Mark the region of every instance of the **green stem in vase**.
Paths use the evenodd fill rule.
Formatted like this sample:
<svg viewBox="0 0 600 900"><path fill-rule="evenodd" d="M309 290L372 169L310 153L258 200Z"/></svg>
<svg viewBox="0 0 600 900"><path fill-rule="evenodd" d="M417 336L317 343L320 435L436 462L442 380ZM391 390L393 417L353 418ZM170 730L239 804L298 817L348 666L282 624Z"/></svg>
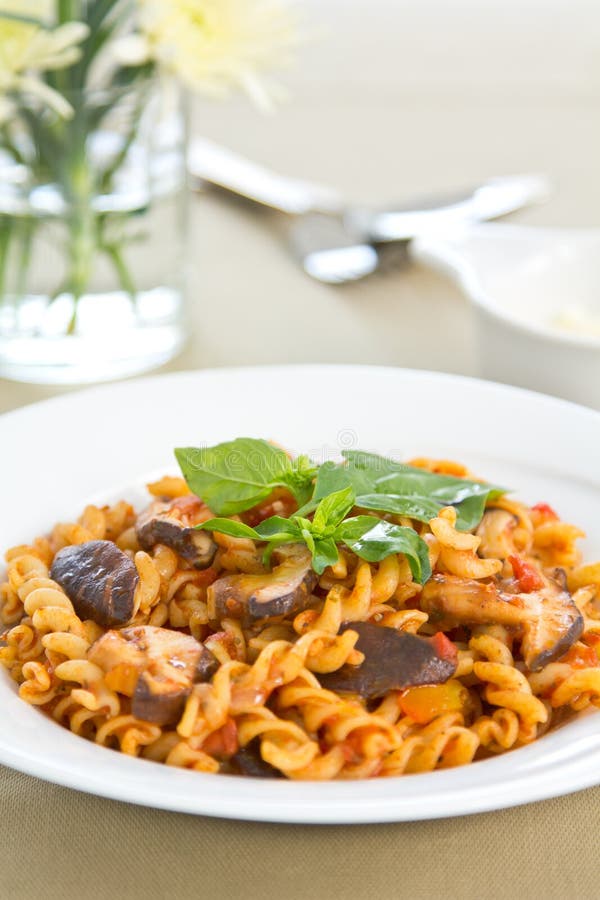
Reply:
<svg viewBox="0 0 600 900"><path fill-rule="evenodd" d="M84 150L75 157L74 163L67 169L67 199L70 207L67 221L68 233L68 268L65 283L66 289L70 292L73 302L73 309L67 330L68 335L76 332L78 303L87 288L93 273L95 253L98 247L97 215L93 209L94 181L89 165L86 159Z"/></svg>
<svg viewBox="0 0 600 900"><path fill-rule="evenodd" d="M120 283L123 289L128 295L132 304L134 304L136 295L136 288L132 277L121 250L116 244L103 245L104 251L112 263Z"/></svg>
<svg viewBox="0 0 600 900"><path fill-rule="evenodd" d="M27 291L27 282L30 269L32 248L35 231L37 223L33 217L23 217L18 222L17 234L19 242L16 266L15 298L18 303L23 300Z"/></svg>
<svg viewBox="0 0 600 900"><path fill-rule="evenodd" d="M14 221L12 217L2 215L0 218L0 305L4 305L7 300L6 281L8 266L8 258L10 247L10 241L14 228Z"/></svg>

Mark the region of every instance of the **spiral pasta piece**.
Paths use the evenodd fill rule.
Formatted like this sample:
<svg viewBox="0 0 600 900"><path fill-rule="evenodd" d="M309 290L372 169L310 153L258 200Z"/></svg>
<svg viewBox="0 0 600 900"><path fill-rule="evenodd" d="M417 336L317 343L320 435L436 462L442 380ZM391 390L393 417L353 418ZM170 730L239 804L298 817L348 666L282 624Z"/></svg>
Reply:
<svg viewBox="0 0 600 900"><path fill-rule="evenodd" d="M439 557L442 564L449 573L468 579L478 579L487 578L499 572L502 568L502 561L498 559L487 559L477 556L476 552L481 542L481 538L471 534L457 531L455 526L457 517L455 507L447 507L439 511L439 516L429 521L431 531L439 545Z"/></svg>
<svg viewBox="0 0 600 900"><path fill-rule="evenodd" d="M106 686L103 670L93 663L82 659L70 659L56 666L55 673L58 679L70 682L76 682L81 687L71 689L71 695L75 701L79 703L87 709L94 712L101 712L113 717L118 715L120 708L120 702L117 694Z"/></svg>
<svg viewBox="0 0 600 900"><path fill-rule="evenodd" d="M118 715L103 723L98 729L95 739L96 743L109 746L112 740L118 741L119 748L123 753L133 756L139 755L142 748L157 741L161 734L161 727L142 721L131 715Z"/></svg>

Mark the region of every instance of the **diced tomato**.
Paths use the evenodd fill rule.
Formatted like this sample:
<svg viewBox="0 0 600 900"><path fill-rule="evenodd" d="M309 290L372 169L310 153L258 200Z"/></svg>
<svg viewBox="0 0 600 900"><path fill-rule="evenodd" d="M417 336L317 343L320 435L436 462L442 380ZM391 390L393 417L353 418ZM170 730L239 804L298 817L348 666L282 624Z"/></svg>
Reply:
<svg viewBox="0 0 600 900"><path fill-rule="evenodd" d="M191 494L189 494L176 498L170 502L170 513L178 513L182 518L192 516L198 514L205 506L202 500L196 496Z"/></svg>
<svg viewBox="0 0 600 900"><path fill-rule="evenodd" d="M456 663L457 659L457 650L455 646L442 631L438 632L429 639L432 646L437 655L442 659Z"/></svg>
<svg viewBox="0 0 600 900"><path fill-rule="evenodd" d="M564 655L560 661L568 664L574 668L589 668L598 666L599 660L597 649L591 646L587 646L578 642L572 646L568 652Z"/></svg>
<svg viewBox="0 0 600 900"><path fill-rule="evenodd" d="M426 724L432 721L437 716L447 712L462 711L466 708L469 698L467 689L457 680L450 680L444 684L438 685L416 687L405 690L399 697L399 704L404 714L408 716L419 724Z"/></svg>
<svg viewBox="0 0 600 900"><path fill-rule="evenodd" d="M544 582L540 573L535 567L518 556L512 554L508 559L513 569L514 575L518 582L522 592L527 593L540 589L544 586Z"/></svg>
<svg viewBox="0 0 600 900"><path fill-rule="evenodd" d="M340 745L345 762L352 764L358 764L362 759L361 745L360 736L352 735Z"/></svg>
<svg viewBox="0 0 600 900"><path fill-rule="evenodd" d="M600 634L594 633L590 633L585 636L584 640L587 645L594 649L597 656L597 660L600 661ZM594 665L598 665L595 662Z"/></svg>
<svg viewBox="0 0 600 900"><path fill-rule="evenodd" d="M229 717L226 722L219 730L212 733L203 743L202 750L209 755L223 757L231 757L236 753L239 747L236 722Z"/></svg>
<svg viewBox="0 0 600 900"><path fill-rule="evenodd" d="M288 518L298 507L295 499L289 491L280 488L274 490L267 500L245 512L242 517L243 521L252 527L255 527L263 521L271 516L276 515Z"/></svg>
<svg viewBox="0 0 600 900"><path fill-rule="evenodd" d="M540 513L544 518L549 519L558 520L559 518L558 514L555 511L550 505L544 502L540 502L532 506L531 509L536 511Z"/></svg>

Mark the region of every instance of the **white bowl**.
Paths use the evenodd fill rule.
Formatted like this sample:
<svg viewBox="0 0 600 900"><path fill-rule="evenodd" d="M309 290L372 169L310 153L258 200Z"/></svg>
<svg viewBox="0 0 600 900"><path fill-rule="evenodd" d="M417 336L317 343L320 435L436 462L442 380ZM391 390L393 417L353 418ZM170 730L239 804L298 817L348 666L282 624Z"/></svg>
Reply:
<svg viewBox="0 0 600 900"><path fill-rule="evenodd" d="M481 373L485 378L530 388L600 408L600 229L560 229L488 224L473 227L450 239L436 236L415 241L411 251L416 258L450 275L471 299L476 316ZM576 331L569 330L569 321L580 328Z"/></svg>
<svg viewBox="0 0 600 900"><path fill-rule="evenodd" d="M429 372L358 366L300 366L189 372L123 382L62 396L0 417L1 472L0 552L76 515L89 501L127 495L133 502L146 475L176 470L172 447L230 439L238 435L275 437L286 446L320 461L339 456L340 449L372 449L393 456L427 455L460 459L483 477L512 488L526 502L546 501L587 531L586 560L600 557L600 470L600 413L561 401L488 382ZM6 671L0 671L0 762L53 782L115 799L185 812L280 822L349 823L400 821L480 812L551 797L600 783L600 711L583 713L528 746L463 767L403 777L321 783L235 777L190 771L127 756L80 738L20 699Z"/></svg>

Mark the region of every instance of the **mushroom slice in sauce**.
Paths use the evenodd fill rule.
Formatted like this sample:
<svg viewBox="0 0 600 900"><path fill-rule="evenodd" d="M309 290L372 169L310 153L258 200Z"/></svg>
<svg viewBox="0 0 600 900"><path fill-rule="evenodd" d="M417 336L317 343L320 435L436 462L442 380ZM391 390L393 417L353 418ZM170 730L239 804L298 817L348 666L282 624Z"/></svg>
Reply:
<svg viewBox="0 0 600 900"><path fill-rule="evenodd" d="M500 624L512 628L522 637L522 652L525 663L530 671L536 671L564 654L583 632L583 618L569 594L560 583L543 575L544 588L527 593L517 593L507 589L503 590L495 583L483 583L450 575L435 575L425 586L421 595L421 608L430 615L431 622L443 628L459 625Z"/></svg>
<svg viewBox="0 0 600 900"><path fill-rule="evenodd" d="M136 533L139 544L145 550L150 550L159 543L168 546L199 569L210 567L218 547L207 532L196 530L193 526L202 521L200 514L207 509L200 499L194 496L186 496L166 502L159 500L152 502L149 507L138 516L136 523Z"/></svg>
<svg viewBox="0 0 600 900"><path fill-rule="evenodd" d="M134 684L132 691L132 712L137 718L163 725L176 722L182 713L184 705L194 683L208 680L218 667L218 662L211 652L192 636L167 629L151 626L136 626L106 633L93 644L87 657L108 674L120 666L125 678L133 672Z"/></svg>
<svg viewBox="0 0 600 900"><path fill-rule="evenodd" d="M351 622L342 624L341 632L350 629L359 633L356 648L364 654L364 661L358 666L346 664L336 671L318 676L320 683L324 688L338 692L352 692L369 699L379 697L391 690L401 690L409 687L444 683L456 672L457 656L454 646L446 639L439 640L426 638L367 622Z"/></svg>
<svg viewBox="0 0 600 900"><path fill-rule="evenodd" d="M227 617L240 619L247 625L257 621L273 618L304 610L309 604L312 591L317 581L317 576L311 566L311 555L307 549L299 545L288 545L273 552L273 557L280 562L270 573L259 575L237 574L223 577L214 582L207 590L208 614L211 621L218 622Z"/></svg>
<svg viewBox="0 0 600 900"><path fill-rule="evenodd" d="M50 577L61 586L71 601L78 616L83 619L90 619L102 626L108 627L126 624L133 615L135 590L140 580L133 561L111 541L97 540L66 547L56 554L50 572Z"/></svg>
<svg viewBox="0 0 600 900"><path fill-rule="evenodd" d="M282 778L283 776L280 771L262 759L260 751L260 739L254 739L244 747L239 749L232 757L230 761L232 765L241 775L260 778Z"/></svg>

